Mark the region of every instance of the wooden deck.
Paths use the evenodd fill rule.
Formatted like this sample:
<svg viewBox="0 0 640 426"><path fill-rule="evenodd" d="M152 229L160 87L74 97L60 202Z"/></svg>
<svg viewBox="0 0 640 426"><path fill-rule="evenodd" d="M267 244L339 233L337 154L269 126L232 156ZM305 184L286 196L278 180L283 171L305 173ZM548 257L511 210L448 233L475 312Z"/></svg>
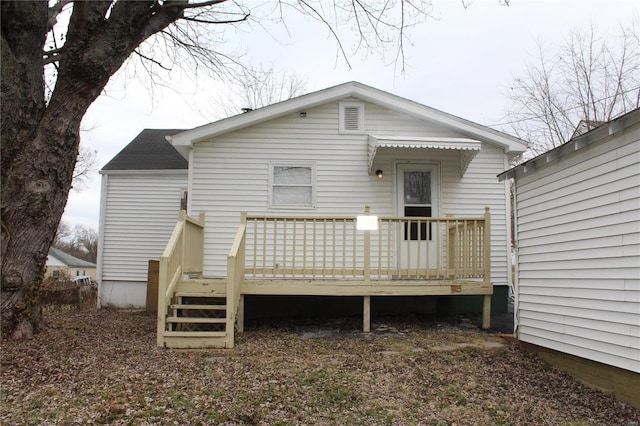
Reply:
<svg viewBox="0 0 640 426"><path fill-rule="evenodd" d="M234 347L234 332L242 332L244 325L244 297L248 295L340 296L363 297L363 331L370 332L371 297L400 296L484 295L482 328L489 328L492 287L490 280L490 216L487 210L483 216L459 218L392 218L380 220L384 227L373 239L370 231L356 232L355 218L250 217L244 214L228 256L226 278L208 278L182 279L185 273L202 272L204 216L197 220L182 216L160 262L158 309L158 345L169 347ZM399 250L410 255L404 265L397 260ZM407 238L408 229L417 230L416 238ZM401 248L397 248L395 241L405 232ZM425 229L429 236L420 235Z"/></svg>

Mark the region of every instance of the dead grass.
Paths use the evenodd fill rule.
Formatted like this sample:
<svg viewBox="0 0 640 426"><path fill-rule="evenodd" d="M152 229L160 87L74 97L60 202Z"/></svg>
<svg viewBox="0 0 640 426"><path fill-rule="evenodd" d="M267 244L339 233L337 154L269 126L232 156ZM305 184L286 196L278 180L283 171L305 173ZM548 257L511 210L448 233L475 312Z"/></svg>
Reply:
<svg viewBox="0 0 640 426"><path fill-rule="evenodd" d="M520 348L515 341L479 331L466 323L390 321L368 336L356 332L359 323L322 322L320 332L311 324L278 323L251 328L238 337L236 349L186 351L161 349L155 346L155 317L140 311L103 310L96 312L49 313L46 317L50 328L30 341L2 341L1 400L1 425L42 424L86 424L317 425L640 425L640 412L600 392L584 386Z"/></svg>

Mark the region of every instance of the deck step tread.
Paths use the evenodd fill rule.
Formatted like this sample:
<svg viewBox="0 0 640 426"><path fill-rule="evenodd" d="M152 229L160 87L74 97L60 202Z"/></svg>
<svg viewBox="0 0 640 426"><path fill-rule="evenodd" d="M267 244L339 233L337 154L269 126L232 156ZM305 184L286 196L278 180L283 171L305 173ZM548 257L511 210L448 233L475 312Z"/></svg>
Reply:
<svg viewBox="0 0 640 426"><path fill-rule="evenodd" d="M222 298L227 297L225 296L227 295L213 292L192 292L178 291L173 294L177 297L197 297L202 298L206 297L213 298Z"/></svg>
<svg viewBox="0 0 640 426"><path fill-rule="evenodd" d="M226 310L228 305L207 304L170 304L171 309L195 310Z"/></svg>
<svg viewBox="0 0 640 426"><path fill-rule="evenodd" d="M221 338L226 337L226 331L164 331L164 336L167 337L217 337Z"/></svg>
<svg viewBox="0 0 640 426"><path fill-rule="evenodd" d="M221 324L226 323L226 318L212 318L190 317L168 317L165 322L172 323L195 323L208 324L206 323L215 324Z"/></svg>

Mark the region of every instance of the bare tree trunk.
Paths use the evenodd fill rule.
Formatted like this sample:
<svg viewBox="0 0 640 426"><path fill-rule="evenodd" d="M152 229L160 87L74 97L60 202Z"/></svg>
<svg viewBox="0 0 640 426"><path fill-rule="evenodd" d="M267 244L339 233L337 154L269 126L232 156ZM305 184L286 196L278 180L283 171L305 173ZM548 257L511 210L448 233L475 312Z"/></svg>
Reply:
<svg viewBox="0 0 640 426"><path fill-rule="evenodd" d="M154 1L119 2L113 7L109 21L105 17L112 5L112 1L78 2L74 4L64 49L58 61L55 88L47 104L44 93L43 49L49 26L48 1L2 1L2 26L0 107L2 111L1 224L2 249L1 306L2 333L17 338L28 337L41 327L42 318L38 295L48 252L66 204L78 152L80 123L87 109L99 95L111 77L140 43L150 35L164 28L181 14L181 8L158 6Z"/></svg>

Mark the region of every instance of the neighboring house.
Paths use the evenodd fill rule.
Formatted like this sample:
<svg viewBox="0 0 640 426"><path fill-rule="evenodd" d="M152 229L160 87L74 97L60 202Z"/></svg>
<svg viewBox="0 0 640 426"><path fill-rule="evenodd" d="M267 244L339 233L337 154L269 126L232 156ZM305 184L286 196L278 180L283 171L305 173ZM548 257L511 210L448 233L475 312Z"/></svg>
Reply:
<svg viewBox="0 0 640 426"><path fill-rule="evenodd" d="M61 278L66 278L73 279L77 277L89 277L95 282L97 278L96 264L83 260L79 259L64 252L58 249L50 247L46 263L45 277Z"/></svg>
<svg viewBox="0 0 640 426"><path fill-rule="evenodd" d="M573 356L563 363L586 380L621 394L634 395L636 405L640 406L640 309L640 108L574 138L561 146L501 174L500 180L513 178L515 183L517 251L517 282L516 289L517 336L521 341Z"/></svg>
<svg viewBox="0 0 640 426"><path fill-rule="evenodd" d="M101 229L102 303L119 304L124 299L112 283L115 277L123 283L139 285L139 294L127 304L143 305L145 257L158 258L168 238L169 222L177 216L179 197L177 188L188 188L187 214L204 216L204 227L196 220L180 220L165 253L165 269L160 271L159 344L180 347L179 327L166 326L165 322L186 323L184 311L171 318L162 312L181 309L185 293L224 296L234 290L236 299L226 303L227 337L236 319L240 330L244 295L347 295L364 297L365 330L371 296L483 295L485 309L493 293L505 309L511 276L509 187L495 176L507 168L511 159L526 150L526 143L506 134L353 81L182 132L166 132L172 145L190 161L180 175L168 175L154 169L153 179L142 189L127 178L114 194L112 186L115 171L105 169ZM149 222L155 230L157 207L145 203L154 198L145 191L170 189L161 209L166 219L153 242L137 230ZM356 231L356 217L366 211L378 217L378 231ZM184 282L184 275L192 273L205 278ZM126 176L141 176L134 163ZM117 259L107 259L115 254L110 246L124 250ZM180 302L168 308L171 294ZM195 337L206 337L205 331L193 331ZM202 339L195 346L212 346ZM196 245L185 240L202 238ZM119 216L118 224L108 218ZM166 146L159 136L157 144Z"/></svg>
<svg viewBox="0 0 640 426"><path fill-rule="evenodd" d="M188 161L173 148L165 138L179 131L174 129L145 129L101 170L102 180L98 264L99 302L101 306L143 307L146 299L148 260L159 258L176 223L187 186Z"/></svg>

